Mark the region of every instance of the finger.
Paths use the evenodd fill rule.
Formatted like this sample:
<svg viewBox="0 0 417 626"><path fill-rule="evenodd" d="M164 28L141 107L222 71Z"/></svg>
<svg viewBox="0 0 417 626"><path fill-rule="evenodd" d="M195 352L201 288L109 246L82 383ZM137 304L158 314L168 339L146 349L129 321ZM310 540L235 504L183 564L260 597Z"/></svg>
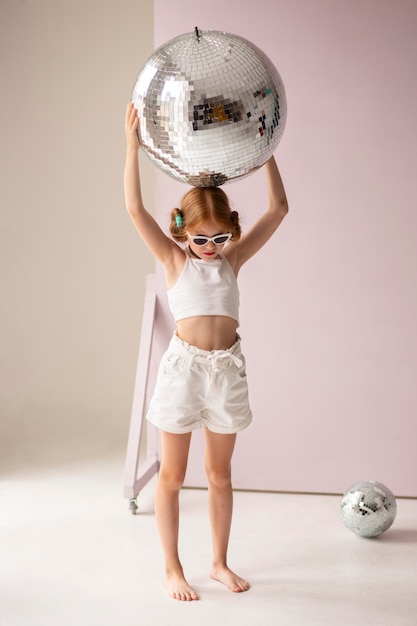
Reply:
<svg viewBox="0 0 417 626"><path fill-rule="evenodd" d="M131 125L132 113L133 104L131 103L130 102L127 106L125 117L126 125L127 127Z"/></svg>
<svg viewBox="0 0 417 626"><path fill-rule="evenodd" d="M132 126L137 124L138 120L138 116L137 112L135 108L132 108L130 116L130 121L132 125Z"/></svg>

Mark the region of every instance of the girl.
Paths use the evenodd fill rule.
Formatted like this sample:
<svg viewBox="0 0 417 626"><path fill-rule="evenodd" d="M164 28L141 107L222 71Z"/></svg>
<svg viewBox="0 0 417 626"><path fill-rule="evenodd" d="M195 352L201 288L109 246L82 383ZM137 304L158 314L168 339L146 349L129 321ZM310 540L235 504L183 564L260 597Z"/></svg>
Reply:
<svg viewBox="0 0 417 626"><path fill-rule="evenodd" d="M208 482L208 500L212 539L213 558L211 576L235 593L249 590L249 583L228 568L227 555L232 513L231 461L237 434L251 422L244 358L240 349L240 338L237 333L239 296L236 278L241 267L263 246L276 230L288 211L286 195L274 157L265 164L269 203L268 208L245 235L241 235L238 214L230 208L227 196L219 187L193 188L184 195L180 209L172 210L170 230L173 239L167 237L142 203L138 156L139 149L137 112L131 102L127 107L125 122L127 149L124 179L126 206L136 228L146 245L164 267L170 307L176 322L176 331L161 362L157 382L147 417L161 431L161 463L155 497L155 511L165 562L165 587L172 598L180 600L198 600L198 595L185 578L178 553L179 493L185 476L192 430L203 426L205 434L205 470Z"/></svg>

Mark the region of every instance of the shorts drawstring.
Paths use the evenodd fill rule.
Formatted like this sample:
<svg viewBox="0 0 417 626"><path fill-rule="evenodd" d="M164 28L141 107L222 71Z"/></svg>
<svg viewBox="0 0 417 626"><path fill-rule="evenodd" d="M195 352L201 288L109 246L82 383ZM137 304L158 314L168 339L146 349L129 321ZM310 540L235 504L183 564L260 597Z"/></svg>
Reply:
<svg viewBox="0 0 417 626"><path fill-rule="evenodd" d="M227 367L230 367L233 363L236 367L240 368L243 364L242 360L230 352L223 352L216 355L209 355L208 360L212 365L211 377L213 386L217 384L217 378L221 371Z"/></svg>
<svg viewBox="0 0 417 626"><path fill-rule="evenodd" d="M192 366L197 362L210 369L210 375L211 381L214 386L217 384L218 375L225 369L233 365L239 368L243 365L243 361L231 352L225 351L221 351L216 353L210 353L205 356L197 354L191 354L188 364L188 369L191 370Z"/></svg>
<svg viewBox="0 0 417 626"><path fill-rule="evenodd" d="M208 361L212 362L214 369L222 369L223 366L229 366L231 360L239 369L243 364L242 360L230 352L222 352L216 355L208 355Z"/></svg>

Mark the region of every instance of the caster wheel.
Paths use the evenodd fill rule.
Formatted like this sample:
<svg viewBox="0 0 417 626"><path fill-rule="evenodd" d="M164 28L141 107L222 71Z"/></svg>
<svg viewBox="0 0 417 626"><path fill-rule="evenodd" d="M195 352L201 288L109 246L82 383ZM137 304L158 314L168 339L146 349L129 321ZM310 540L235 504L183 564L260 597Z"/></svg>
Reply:
<svg viewBox="0 0 417 626"><path fill-rule="evenodd" d="M129 503L129 507L132 514L132 515L136 515L138 508L138 506L135 499L131 499Z"/></svg>

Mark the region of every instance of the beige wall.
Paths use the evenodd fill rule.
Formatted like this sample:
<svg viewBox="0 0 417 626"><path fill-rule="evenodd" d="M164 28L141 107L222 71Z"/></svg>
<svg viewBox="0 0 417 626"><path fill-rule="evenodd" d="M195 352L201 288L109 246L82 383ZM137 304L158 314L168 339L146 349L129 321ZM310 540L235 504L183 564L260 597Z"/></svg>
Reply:
<svg viewBox="0 0 417 626"><path fill-rule="evenodd" d="M124 154L123 114L137 73L153 49L153 4L151 0L121 0L105 3L94 0L45 0L21 2L2 0L0 12L1 80L1 203L0 226L1 284L1 456L5 468L26 468L33 462L49 464L81 455L101 453L105 446L125 446L130 413L143 302L145 273L153 270L153 262L132 227L124 207L122 182ZM153 207L153 171L145 162L144 198Z"/></svg>

